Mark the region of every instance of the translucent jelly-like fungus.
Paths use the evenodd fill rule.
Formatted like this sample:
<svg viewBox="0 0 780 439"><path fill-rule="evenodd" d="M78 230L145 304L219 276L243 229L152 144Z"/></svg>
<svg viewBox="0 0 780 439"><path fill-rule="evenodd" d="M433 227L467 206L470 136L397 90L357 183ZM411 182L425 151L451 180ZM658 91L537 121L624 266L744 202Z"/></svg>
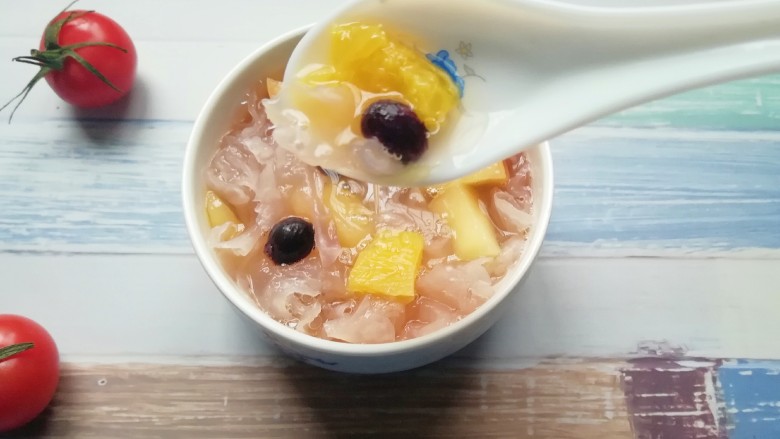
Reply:
<svg viewBox="0 0 780 439"><path fill-rule="evenodd" d="M519 154L455 181L436 186L412 188L369 183L309 165L277 143L281 130L266 117L266 97L278 91L278 82L269 81L249 90L232 125L224 133L204 173L206 204L210 227L209 242L218 256L225 272L262 310L281 324L315 337L349 343L384 343L423 336L450 325L477 309L493 295L500 281L522 255L528 231L534 220L531 170L525 154ZM383 145L373 137L376 148L389 157ZM401 167L401 158L391 157ZM387 99L405 104L405 100Z"/></svg>

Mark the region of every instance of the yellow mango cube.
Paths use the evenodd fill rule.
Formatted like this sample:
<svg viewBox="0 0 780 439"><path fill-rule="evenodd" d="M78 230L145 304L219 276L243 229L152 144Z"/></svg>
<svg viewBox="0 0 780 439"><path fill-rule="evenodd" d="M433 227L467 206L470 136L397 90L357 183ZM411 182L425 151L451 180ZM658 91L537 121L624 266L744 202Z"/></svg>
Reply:
<svg viewBox="0 0 780 439"><path fill-rule="evenodd" d="M463 184L474 186L486 185L490 184L497 185L503 184L507 182L509 177L504 161L502 160L480 170L461 178L459 182Z"/></svg>
<svg viewBox="0 0 780 439"><path fill-rule="evenodd" d="M324 188L324 201L330 212L334 221L339 242L342 247L355 247L368 235L372 232L373 226L373 213L370 209L363 205L359 196L353 193L336 186L334 191L334 184L330 181L326 181Z"/></svg>
<svg viewBox="0 0 780 439"><path fill-rule="evenodd" d="M348 277L347 286L348 291L355 294L374 294L397 300L403 303L411 302L415 297L415 284L422 259L424 239L421 233L409 231L394 232L388 231L383 231L376 236L358 255Z"/></svg>
<svg viewBox="0 0 780 439"><path fill-rule="evenodd" d="M500 252L500 248L494 228L486 212L480 207L478 198L473 188L463 184L446 184L441 191L430 203L431 210L443 215L454 234L453 245L457 257L466 261L480 258L497 256Z"/></svg>
<svg viewBox="0 0 780 439"><path fill-rule="evenodd" d="M223 234L222 239L229 240L240 234L244 229L244 224L239 221L232 209L219 198L213 191L207 191L205 199L206 211L210 227L217 227L227 223L231 224Z"/></svg>

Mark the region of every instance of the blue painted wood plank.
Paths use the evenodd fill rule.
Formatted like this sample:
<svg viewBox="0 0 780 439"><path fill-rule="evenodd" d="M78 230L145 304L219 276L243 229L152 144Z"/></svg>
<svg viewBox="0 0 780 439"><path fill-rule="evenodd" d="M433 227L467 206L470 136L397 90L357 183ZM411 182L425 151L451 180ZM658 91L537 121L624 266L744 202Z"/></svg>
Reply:
<svg viewBox="0 0 780 439"><path fill-rule="evenodd" d="M670 127L694 129L750 131L751 130L780 130L780 75L774 74L720 84L681 93L623 111L597 121L594 125L606 126L657 127Z"/></svg>
<svg viewBox="0 0 780 439"><path fill-rule="evenodd" d="M746 248L780 249L780 202L780 134L769 132L731 132L655 129L590 128L579 129L552 141L557 189L546 252L569 252L576 248L579 255L604 249L622 248L628 254L646 255L648 251L729 251ZM183 152L192 125L190 121L135 120L80 120L66 119L31 121L23 119L3 128L0 140L0 251L154 253L185 253L190 251L180 208L180 181Z"/></svg>
<svg viewBox="0 0 780 439"><path fill-rule="evenodd" d="M740 360L722 365L717 372L722 391L730 426L729 439L773 439L780 438L780 363L776 362Z"/></svg>
<svg viewBox="0 0 780 439"><path fill-rule="evenodd" d="M0 247L6 251L66 251L89 252L111 251L121 253L187 252L189 248L180 207L180 181L183 152L191 126L191 122L159 121L109 121L87 120L77 121L65 119L27 123L16 121L4 129L0 147Z"/></svg>
<svg viewBox="0 0 780 439"><path fill-rule="evenodd" d="M550 246L583 245L594 247L623 246L652 249L686 248L691 249L728 250L743 248L780 248L780 139L780 135L769 133L725 133L668 129L592 129L584 128L552 141L556 181L553 218L548 237Z"/></svg>

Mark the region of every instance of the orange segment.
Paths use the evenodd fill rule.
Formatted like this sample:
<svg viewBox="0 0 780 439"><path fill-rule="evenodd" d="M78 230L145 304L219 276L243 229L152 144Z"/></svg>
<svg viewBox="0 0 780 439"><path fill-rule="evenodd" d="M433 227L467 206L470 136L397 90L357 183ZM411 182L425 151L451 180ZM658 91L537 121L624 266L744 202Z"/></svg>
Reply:
<svg viewBox="0 0 780 439"><path fill-rule="evenodd" d="M429 132L437 132L449 112L459 103L459 91L446 72L433 64L419 51L389 37L383 26L358 23L357 22L334 26L331 33L331 65L322 67L304 76L304 82L309 84L350 83L362 90L371 93L400 93L427 127Z"/></svg>
<svg viewBox="0 0 780 439"><path fill-rule="evenodd" d="M383 296L407 303L413 300L415 296L415 283L422 258L424 239L421 233L408 231L396 232L382 231L358 254L347 281L347 290L352 293L359 294L374 294Z"/></svg>

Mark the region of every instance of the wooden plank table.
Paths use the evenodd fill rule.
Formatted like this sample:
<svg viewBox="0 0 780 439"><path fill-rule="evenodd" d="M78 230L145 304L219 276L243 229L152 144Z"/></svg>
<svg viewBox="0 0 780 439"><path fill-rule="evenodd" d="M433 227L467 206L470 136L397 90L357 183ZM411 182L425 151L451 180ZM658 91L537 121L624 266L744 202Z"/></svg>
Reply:
<svg viewBox="0 0 780 439"><path fill-rule="evenodd" d="M393 436L432 437L689 439L693 438L780 438L780 290L780 76L770 75L688 92L622 112L553 140L556 183L554 215L542 254L521 294L511 301L505 318L477 342L448 359L418 370L382 376L349 376L304 366L280 355L232 310L203 272L190 247L183 224L179 190L183 151L195 116L211 90L233 65L268 39L316 20L342 1L291 0L283 2L249 0L138 2L86 1L78 6L98 9L121 22L136 41L139 54L139 84L128 99L107 109L79 112L61 101L42 83L30 95L10 124L0 124L0 280L0 312L26 314L53 332L62 353L63 377L52 406L33 424L7 437L185 437L189 438ZM35 46L45 22L63 6L41 0L5 3L0 19L0 59L7 60ZM9 99L30 79L32 68L5 62L0 83L0 98Z"/></svg>

